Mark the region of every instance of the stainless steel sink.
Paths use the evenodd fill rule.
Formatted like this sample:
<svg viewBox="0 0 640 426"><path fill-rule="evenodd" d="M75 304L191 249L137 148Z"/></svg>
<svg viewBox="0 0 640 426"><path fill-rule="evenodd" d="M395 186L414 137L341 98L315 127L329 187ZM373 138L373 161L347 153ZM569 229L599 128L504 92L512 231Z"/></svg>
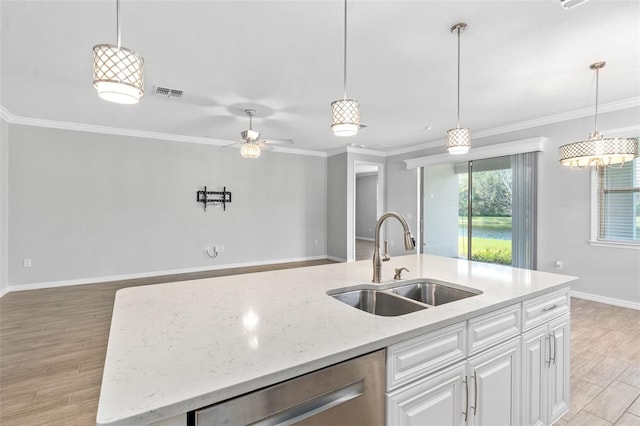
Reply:
<svg viewBox="0 0 640 426"><path fill-rule="evenodd" d="M436 282L430 281L424 281L393 288L391 292L432 306L436 306L452 302L474 296L478 294L474 292L462 290Z"/></svg>
<svg viewBox="0 0 640 426"><path fill-rule="evenodd" d="M384 291L367 289L361 290L348 291L332 295L336 299L351 306L372 314L382 316L397 316L428 308L428 307Z"/></svg>
<svg viewBox="0 0 640 426"><path fill-rule="evenodd" d="M450 283L423 278L406 281L394 282L383 284L365 284L346 288L331 290L326 293L332 297L348 305L368 313L381 316L398 316L453 302L483 293L479 290Z"/></svg>

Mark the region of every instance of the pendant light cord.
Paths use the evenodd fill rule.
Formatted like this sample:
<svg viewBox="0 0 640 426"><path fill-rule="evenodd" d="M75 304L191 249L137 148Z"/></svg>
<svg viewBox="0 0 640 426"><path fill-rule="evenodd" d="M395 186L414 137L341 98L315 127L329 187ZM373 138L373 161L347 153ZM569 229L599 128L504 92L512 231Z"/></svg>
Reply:
<svg viewBox="0 0 640 426"><path fill-rule="evenodd" d="M121 38L120 17L120 1L116 0L117 18L116 16L117 28L117 46L119 50L121 46Z"/></svg>
<svg viewBox="0 0 640 426"><path fill-rule="evenodd" d="M347 97L347 0L345 0L344 5L344 65L343 78L344 98L346 101Z"/></svg>
<svg viewBox="0 0 640 426"><path fill-rule="evenodd" d="M595 110L594 127L596 134L598 130L598 103L599 83L599 68L596 68L596 95Z"/></svg>
<svg viewBox="0 0 640 426"><path fill-rule="evenodd" d="M458 42L458 54L457 59L458 63L457 78L457 128L460 128L460 35L461 31L460 27L457 28Z"/></svg>

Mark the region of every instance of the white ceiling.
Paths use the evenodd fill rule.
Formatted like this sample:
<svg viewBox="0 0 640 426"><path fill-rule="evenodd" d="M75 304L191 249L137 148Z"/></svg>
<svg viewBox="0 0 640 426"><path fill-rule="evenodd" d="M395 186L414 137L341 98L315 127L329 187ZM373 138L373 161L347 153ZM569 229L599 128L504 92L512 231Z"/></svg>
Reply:
<svg viewBox="0 0 640 426"><path fill-rule="evenodd" d="M343 1L195 1L121 0L122 44L145 57L145 95L137 106L114 105L99 99L91 85L92 45L116 42L115 0L33 1L1 0L1 104L14 116L217 139L236 140L249 123L242 110L255 108L254 126L265 138L293 138L297 148L330 151L352 143L376 150L392 151L442 139L447 129L456 126L456 36L449 31L452 24L465 21L470 27L462 36L461 124L477 132L594 106L595 78L588 64L602 60L608 61L600 77L600 105L640 98L640 1L592 0L568 11L559 7L559 0L381 1L351 0L348 6L348 96L360 100L362 122L370 125L353 138L334 138L329 127L329 104L342 96ZM185 91L182 100L173 100L151 95L154 85Z"/></svg>

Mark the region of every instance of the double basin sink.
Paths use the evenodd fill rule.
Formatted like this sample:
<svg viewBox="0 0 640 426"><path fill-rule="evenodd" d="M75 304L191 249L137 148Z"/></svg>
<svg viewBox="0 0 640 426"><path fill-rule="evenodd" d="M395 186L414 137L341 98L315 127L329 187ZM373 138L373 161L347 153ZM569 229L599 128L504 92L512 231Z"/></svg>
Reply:
<svg viewBox="0 0 640 426"><path fill-rule="evenodd" d="M344 289L331 290L326 294L348 305L374 315L383 316L398 316L452 302L474 296L483 293L479 290L448 283L422 278L381 285L366 284Z"/></svg>

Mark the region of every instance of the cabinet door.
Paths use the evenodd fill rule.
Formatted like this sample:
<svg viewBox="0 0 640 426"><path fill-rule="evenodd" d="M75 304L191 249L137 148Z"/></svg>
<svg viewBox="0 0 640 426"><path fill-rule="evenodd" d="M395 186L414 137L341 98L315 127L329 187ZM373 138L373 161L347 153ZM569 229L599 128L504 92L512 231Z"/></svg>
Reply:
<svg viewBox="0 0 640 426"><path fill-rule="evenodd" d="M566 412L569 408L570 364L570 316L566 315L550 322L548 326L548 331L550 339L550 351L548 396L549 412L548 424L552 424Z"/></svg>
<svg viewBox="0 0 640 426"><path fill-rule="evenodd" d="M521 338L518 337L476 356L469 359L469 379L470 409L469 424L476 426L496 426L511 425L516 426L520 424L521 372L520 368L521 354Z"/></svg>
<svg viewBox="0 0 640 426"><path fill-rule="evenodd" d="M547 328L546 324L523 335L522 353L523 373L523 384L522 413L523 417L522 424L525 426L545 426L547 417L546 415L547 393L546 389L548 372L549 350Z"/></svg>
<svg viewBox="0 0 640 426"><path fill-rule="evenodd" d="M387 425L410 426L438 425L443 426L464 426L464 411L467 405L468 389L465 382L466 362L461 362L440 372L432 374L411 384L406 385L393 392L387 394Z"/></svg>

